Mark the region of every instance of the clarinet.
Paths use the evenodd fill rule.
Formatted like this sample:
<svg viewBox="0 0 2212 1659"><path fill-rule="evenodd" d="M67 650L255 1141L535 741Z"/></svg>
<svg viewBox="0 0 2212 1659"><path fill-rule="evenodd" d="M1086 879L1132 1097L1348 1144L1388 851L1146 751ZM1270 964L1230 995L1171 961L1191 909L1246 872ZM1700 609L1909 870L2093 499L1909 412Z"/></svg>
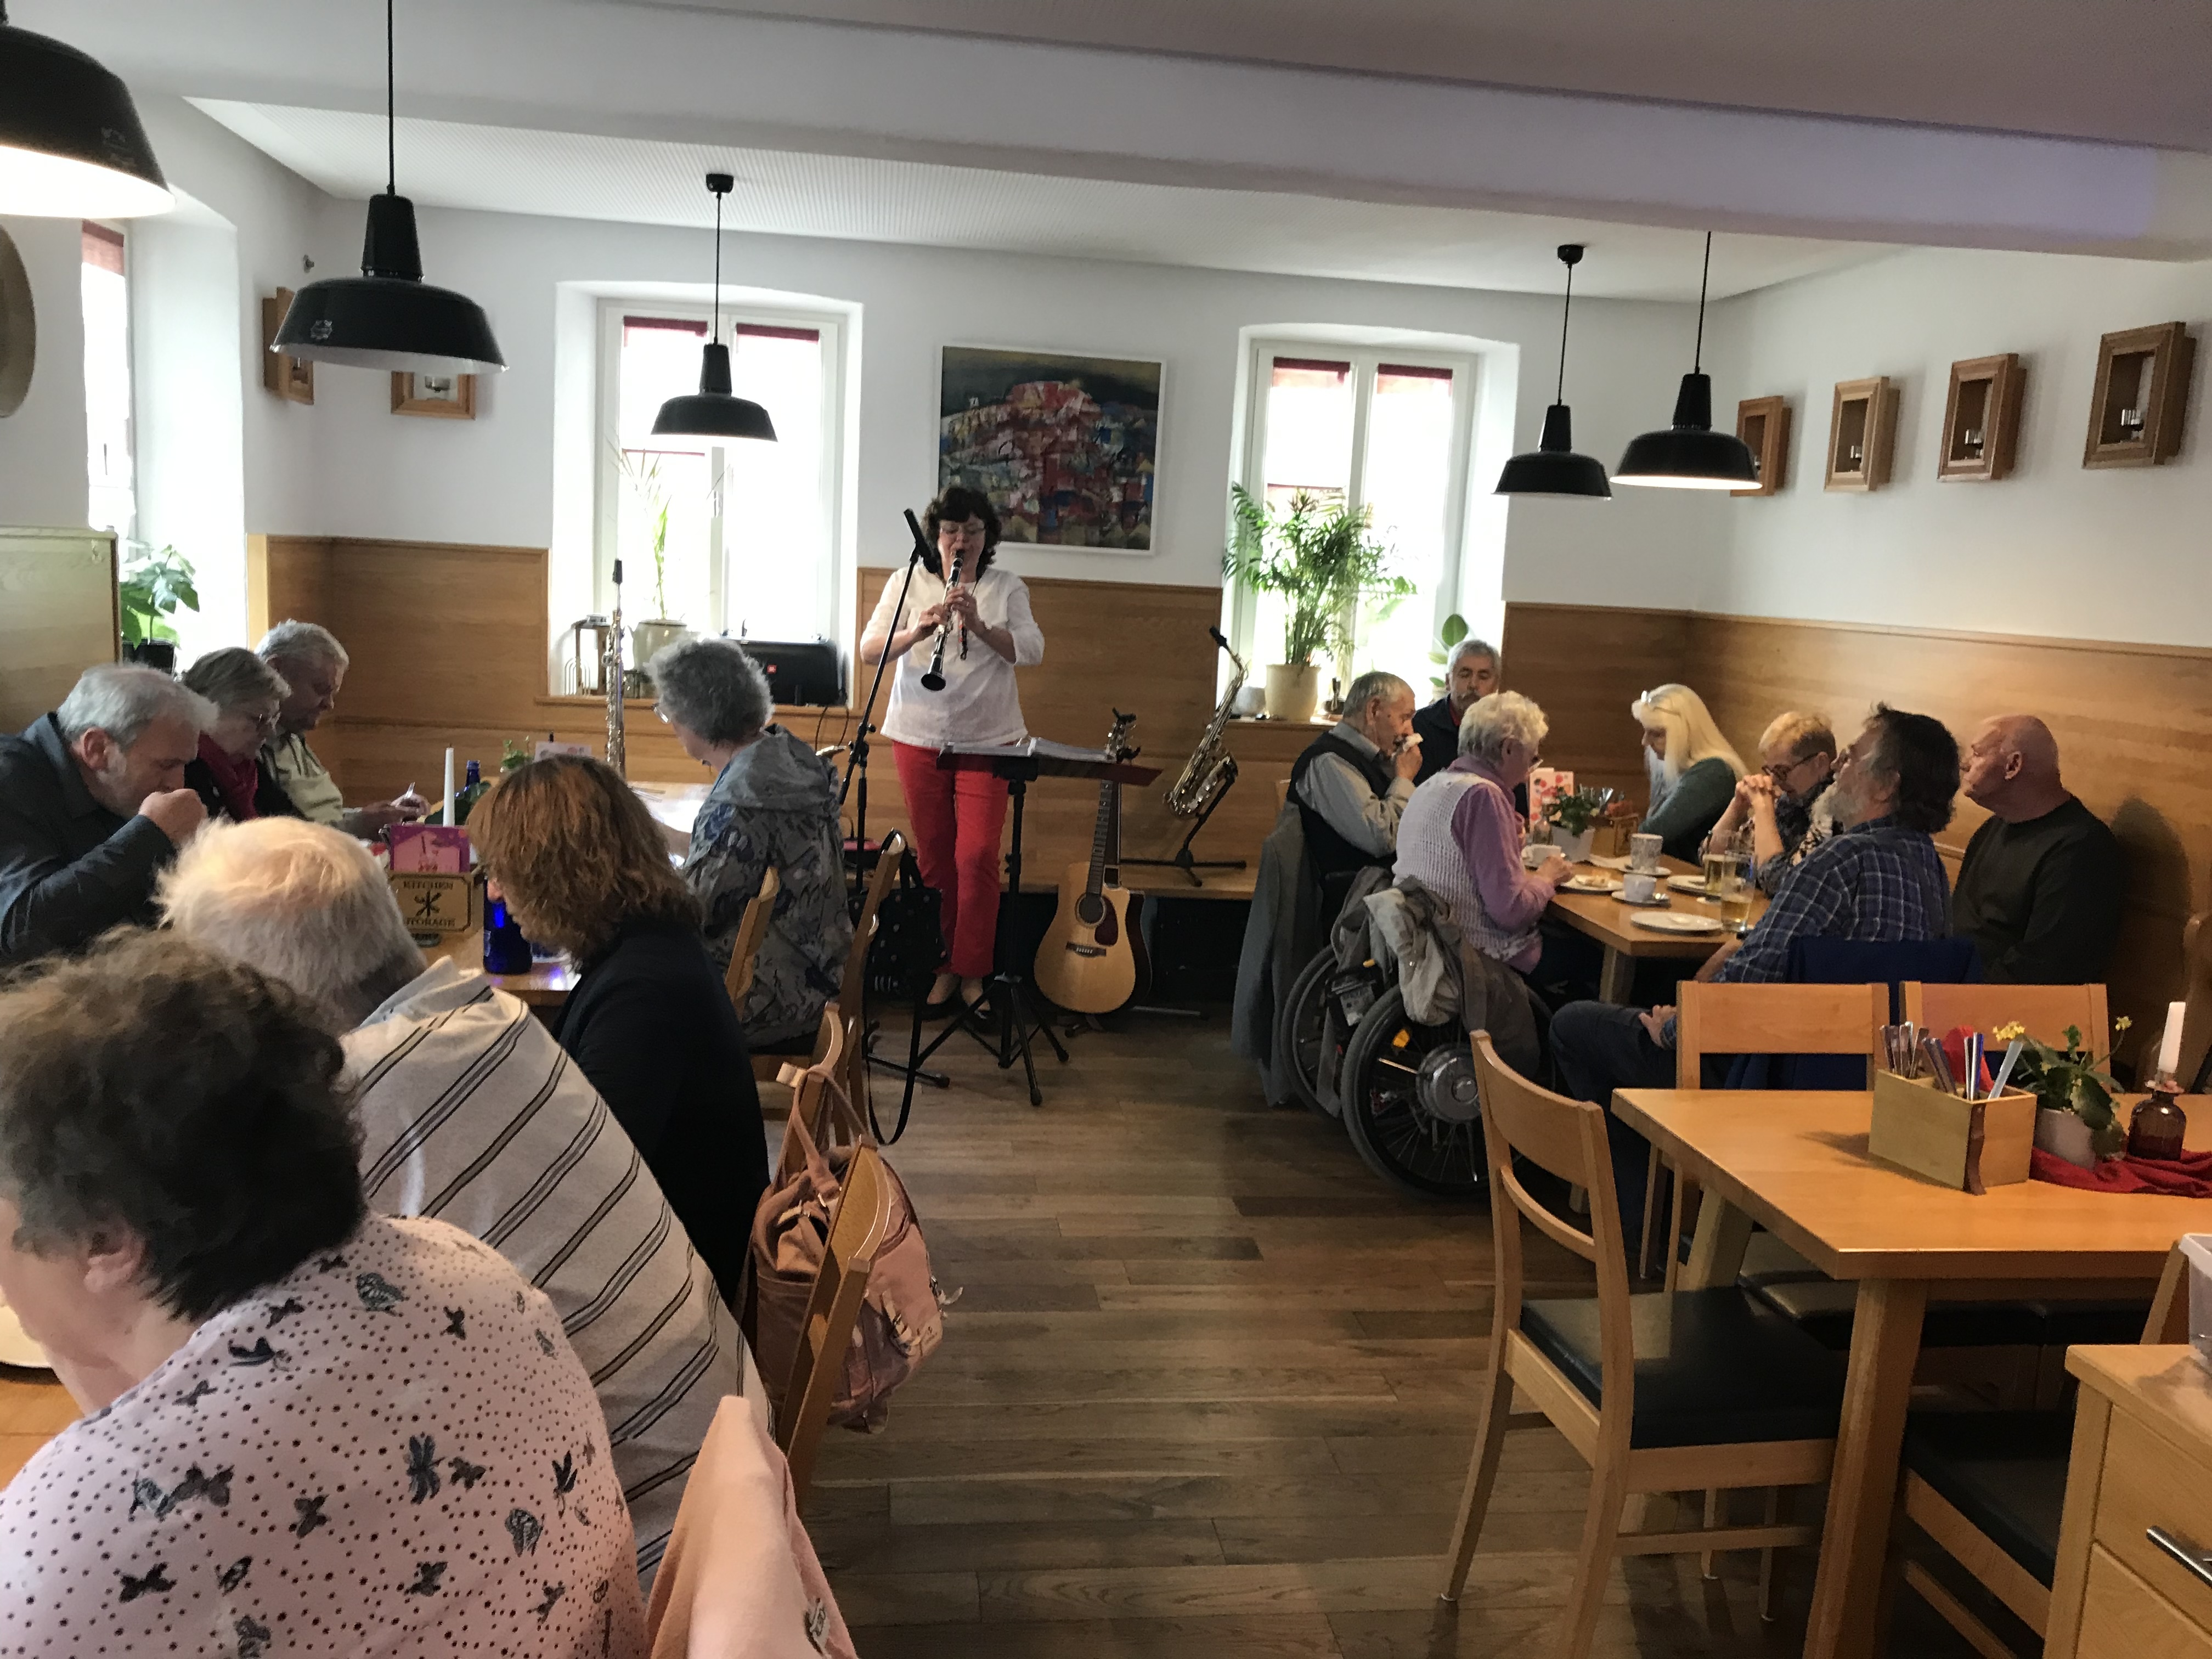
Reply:
<svg viewBox="0 0 2212 1659"><path fill-rule="evenodd" d="M938 627L933 656L929 667L919 678L922 688L933 693L942 691L946 683L942 670L948 636L953 626L953 618L949 613ZM959 583L961 565L959 556L956 554L953 558L946 592Z"/></svg>

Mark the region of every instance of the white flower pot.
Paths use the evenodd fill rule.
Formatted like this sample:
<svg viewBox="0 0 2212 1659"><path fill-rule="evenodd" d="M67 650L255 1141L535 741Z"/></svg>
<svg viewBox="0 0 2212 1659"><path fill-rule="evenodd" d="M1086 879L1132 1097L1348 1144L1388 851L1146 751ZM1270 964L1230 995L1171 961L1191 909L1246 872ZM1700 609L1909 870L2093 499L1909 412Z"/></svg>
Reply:
<svg viewBox="0 0 2212 1659"><path fill-rule="evenodd" d="M1270 665L1266 669L1266 707L1269 719L1290 721L1304 721L1311 720L1318 700L1319 665Z"/></svg>
<svg viewBox="0 0 2212 1659"><path fill-rule="evenodd" d="M2034 1146L2085 1170L2094 1170L2099 1163L2090 1127L2073 1112L2042 1108L2036 1114Z"/></svg>
<svg viewBox="0 0 2212 1659"><path fill-rule="evenodd" d="M632 666L644 668L657 653L668 645L690 636L692 631L682 622L664 618L641 621L635 624L631 631Z"/></svg>
<svg viewBox="0 0 2212 1659"><path fill-rule="evenodd" d="M1554 825L1551 831L1551 842L1570 862L1583 862L1589 858L1596 827L1593 825L1578 833L1571 836Z"/></svg>

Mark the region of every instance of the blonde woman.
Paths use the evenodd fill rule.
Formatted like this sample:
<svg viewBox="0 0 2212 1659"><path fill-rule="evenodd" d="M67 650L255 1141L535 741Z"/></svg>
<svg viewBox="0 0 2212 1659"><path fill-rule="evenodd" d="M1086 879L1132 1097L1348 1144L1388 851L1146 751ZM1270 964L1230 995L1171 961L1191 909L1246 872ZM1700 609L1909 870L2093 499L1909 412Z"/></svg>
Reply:
<svg viewBox="0 0 2212 1659"><path fill-rule="evenodd" d="M1685 860L1695 858L1701 843L1729 805L1747 768L1717 726L1701 697L1687 686L1669 683L1646 692L1632 704L1632 714L1640 726L1651 795L1641 830L1661 836L1665 854Z"/></svg>

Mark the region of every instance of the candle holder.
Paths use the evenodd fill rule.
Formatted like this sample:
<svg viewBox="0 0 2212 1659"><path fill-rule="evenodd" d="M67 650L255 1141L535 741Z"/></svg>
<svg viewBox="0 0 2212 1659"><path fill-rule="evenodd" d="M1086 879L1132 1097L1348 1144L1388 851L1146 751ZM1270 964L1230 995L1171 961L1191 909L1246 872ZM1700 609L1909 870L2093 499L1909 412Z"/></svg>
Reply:
<svg viewBox="0 0 2212 1659"><path fill-rule="evenodd" d="M1890 482L1899 392L1886 376L1836 384L1832 414L1832 426L1824 488L1832 491L1870 491Z"/></svg>
<svg viewBox="0 0 2212 1659"><path fill-rule="evenodd" d="M2019 355L2009 353L1954 362L1951 369L1936 468L1939 482L1992 482L2007 477L2013 469L2024 388L2024 370Z"/></svg>
<svg viewBox="0 0 2212 1659"><path fill-rule="evenodd" d="M2196 343L2179 321L2103 335L2101 338L2083 465L2090 468L2159 465L2174 457L2180 447Z"/></svg>

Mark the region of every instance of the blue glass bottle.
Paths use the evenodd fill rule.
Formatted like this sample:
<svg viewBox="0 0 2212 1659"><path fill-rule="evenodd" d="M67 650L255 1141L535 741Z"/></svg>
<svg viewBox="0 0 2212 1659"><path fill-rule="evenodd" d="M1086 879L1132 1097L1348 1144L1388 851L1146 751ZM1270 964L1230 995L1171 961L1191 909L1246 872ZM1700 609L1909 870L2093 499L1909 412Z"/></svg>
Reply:
<svg viewBox="0 0 2212 1659"><path fill-rule="evenodd" d="M485 972L503 975L526 974L532 969L532 949L504 900L486 896L483 959Z"/></svg>

